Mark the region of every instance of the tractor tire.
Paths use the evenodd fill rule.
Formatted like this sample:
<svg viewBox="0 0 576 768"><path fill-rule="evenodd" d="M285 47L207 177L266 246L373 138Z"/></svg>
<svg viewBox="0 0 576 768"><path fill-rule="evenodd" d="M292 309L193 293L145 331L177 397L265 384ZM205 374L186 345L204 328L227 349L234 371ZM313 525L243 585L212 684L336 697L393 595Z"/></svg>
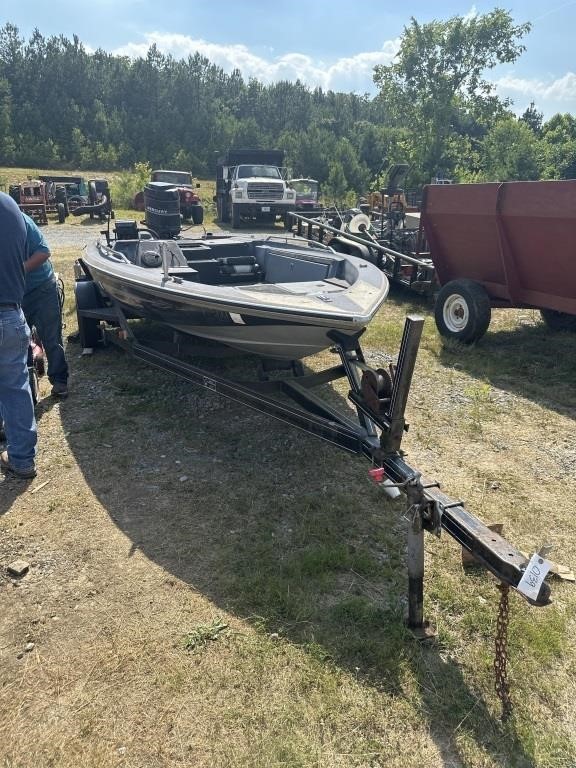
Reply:
<svg viewBox="0 0 576 768"><path fill-rule="evenodd" d="M240 207L236 204L232 204L232 227L235 229L239 229L241 224Z"/></svg>
<svg viewBox="0 0 576 768"><path fill-rule="evenodd" d="M541 309L540 312L542 319L550 331L576 331L576 315L548 309Z"/></svg>
<svg viewBox="0 0 576 768"><path fill-rule="evenodd" d="M91 309L97 309L103 306L102 298L95 282L91 280L78 280L75 285L75 297L77 312L78 327L81 345L83 349L92 348L98 345L101 340L101 336L98 319L93 318L89 318L82 316L80 310Z"/></svg>
<svg viewBox="0 0 576 768"><path fill-rule="evenodd" d="M66 216L66 209L65 204L61 202L62 203L58 203L57 207L58 221L61 224L65 222Z"/></svg>
<svg viewBox="0 0 576 768"><path fill-rule="evenodd" d="M203 207L197 203L196 205L192 206L191 211L191 217L194 225L201 225L203 222L204 214Z"/></svg>
<svg viewBox="0 0 576 768"><path fill-rule="evenodd" d="M484 288L477 282L465 278L448 282L439 292L436 300L434 313L436 325L441 336L467 344L471 344L479 340L485 333L490 323L491 315L491 308L490 299Z"/></svg>

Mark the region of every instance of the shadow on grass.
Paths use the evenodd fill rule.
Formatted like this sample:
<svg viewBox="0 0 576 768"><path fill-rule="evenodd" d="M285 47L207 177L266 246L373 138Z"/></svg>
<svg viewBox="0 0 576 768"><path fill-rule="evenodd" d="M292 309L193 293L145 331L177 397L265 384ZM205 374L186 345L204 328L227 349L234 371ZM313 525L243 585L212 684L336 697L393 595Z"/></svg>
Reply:
<svg viewBox="0 0 576 768"><path fill-rule="evenodd" d="M0 469L0 518L5 514L9 512L15 500L20 496L27 492L34 480L30 479L21 479L8 472ZM4 445L1 449L4 450Z"/></svg>
<svg viewBox="0 0 576 768"><path fill-rule="evenodd" d="M567 415L576 408L576 334L568 331L552 333L543 323L533 325L520 325L512 330L489 332L477 345L468 347L454 343L443 343L438 356L443 366L460 369L476 378L535 402L545 407Z"/></svg>
<svg viewBox="0 0 576 768"><path fill-rule="evenodd" d="M440 643L424 647L414 641L404 625L407 583L405 564L406 525L402 506L391 502L365 480L366 465L326 444L238 404L144 366L114 350L100 351L92 360L70 358L75 371L75 394L61 413L69 444L90 488L116 524L131 540L133 548L210 599L215 605L246 620L263 633L279 633L322 663L339 667L388 697L409 696L425 729L430 731L447 766L458 764L457 734L465 734L501 768L533 765L513 727L503 728L482 698L471 689L458 663L444 660ZM101 443L106 443L110 461L102 460ZM408 679L417 693L405 694Z"/></svg>
<svg viewBox="0 0 576 768"><path fill-rule="evenodd" d="M27 479L19 478L9 472L0 470L0 517L8 512L17 498L28 491L32 484L37 484L43 480L40 479ZM37 422L39 422L43 414L49 412L57 401L52 397L41 398L35 408ZM5 450L6 446L0 439L0 451Z"/></svg>

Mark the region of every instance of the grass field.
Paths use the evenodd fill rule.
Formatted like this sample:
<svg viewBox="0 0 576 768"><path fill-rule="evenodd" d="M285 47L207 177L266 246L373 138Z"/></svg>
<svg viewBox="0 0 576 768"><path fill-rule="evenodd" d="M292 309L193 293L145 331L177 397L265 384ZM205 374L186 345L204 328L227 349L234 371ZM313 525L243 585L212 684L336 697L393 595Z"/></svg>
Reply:
<svg viewBox="0 0 576 768"><path fill-rule="evenodd" d="M502 726L492 669L498 593L494 579L483 571L463 569L459 549L448 536L426 539L425 614L438 626L436 641L418 645L404 627L407 589L405 564L406 522L402 503L391 502L367 480L368 464L286 426L136 362L108 347L88 359L70 342L71 396L62 403L49 399L46 379L39 408L39 476L29 485L2 478L0 500L0 764L5 768L44 766L214 767L390 768L425 765L429 768L574 768L576 764L576 595L573 583L552 580L553 605L537 610L512 594L509 639L509 670L514 706L512 719ZM396 353L406 313L418 312L427 316L408 412L410 429L403 444L409 460L486 522L502 522L505 537L528 554L547 541L555 545L551 558L574 568L574 482L576 475L576 334L548 334L536 311L497 310L485 340L469 349L441 345L427 304L395 291L365 335L368 360L382 366L383 352ZM66 334L75 331L72 286L73 250L58 249L53 258L67 285ZM9 578L5 567L19 556L32 564L22 580ZM344 403L345 390L332 395Z"/></svg>

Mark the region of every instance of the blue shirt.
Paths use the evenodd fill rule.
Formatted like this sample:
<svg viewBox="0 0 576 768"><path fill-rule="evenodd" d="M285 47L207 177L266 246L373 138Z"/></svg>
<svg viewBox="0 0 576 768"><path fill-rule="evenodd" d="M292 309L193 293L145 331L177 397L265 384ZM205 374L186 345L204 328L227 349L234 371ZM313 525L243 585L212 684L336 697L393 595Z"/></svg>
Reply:
<svg viewBox="0 0 576 768"><path fill-rule="evenodd" d="M23 213L22 214L26 227L26 260L30 258L34 253L39 251L49 254L51 253L42 233L33 220L27 214ZM26 273L25 290L26 295L47 281L53 279L54 271L49 259L32 271Z"/></svg>
<svg viewBox="0 0 576 768"><path fill-rule="evenodd" d="M26 254L26 228L19 207L9 195L0 192L0 303L21 303L23 298L25 282L24 261Z"/></svg>

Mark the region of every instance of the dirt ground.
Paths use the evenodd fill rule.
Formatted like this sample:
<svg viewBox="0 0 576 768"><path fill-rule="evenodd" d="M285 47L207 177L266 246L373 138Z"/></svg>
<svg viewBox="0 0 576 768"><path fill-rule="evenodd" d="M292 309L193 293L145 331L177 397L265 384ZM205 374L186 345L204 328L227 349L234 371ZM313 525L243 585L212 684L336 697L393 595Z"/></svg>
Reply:
<svg viewBox="0 0 576 768"><path fill-rule="evenodd" d="M136 362L109 348L88 359L70 342L71 394L66 401L52 399L46 379L40 380L38 477L29 484L0 475L0 764L5 768L68 766L391 766L571 766L569 736L559 746L545 728L574 734L574 587L554 581L555 608L548 615L517 604L513 672L526 737L500 735L496 705L490 693L491 640L495 610L493 585L463 576L457 548L449 539L427 540L427 612L439 626L441 644L431 657L407 650L395 611L405 606L404 520L402 511L367 483L365 464L293 429ZM573 486L576 475L576 447L573 339L548 342L532 313L501 314L483 346L462 355L442 350L433 330L427 329L409 408L411 428L405 444L411 460L487 521L502 521L511 540L531 551L551 537L557 559L574 566ZM294 550L328 541L348 547L353 559L327 589L308 561L305 592L292 572L288 588L273 592L275 572ZM409 304L400 297L370 330L366 344L371 361L382 366L381 338L397 341ZM382 605L387 632L358 618L364 637L344 636L343 596ZM19 558L30 564L24 577L11 576L6 567ZM70 289L72 256L66 254L57 264ZM182 641L192 632L206 652L191 654ZM531 747L541 726L553 747ZM361 569L365 552L380 570ZM69 298L66 331L75 330Z"/></svg>

